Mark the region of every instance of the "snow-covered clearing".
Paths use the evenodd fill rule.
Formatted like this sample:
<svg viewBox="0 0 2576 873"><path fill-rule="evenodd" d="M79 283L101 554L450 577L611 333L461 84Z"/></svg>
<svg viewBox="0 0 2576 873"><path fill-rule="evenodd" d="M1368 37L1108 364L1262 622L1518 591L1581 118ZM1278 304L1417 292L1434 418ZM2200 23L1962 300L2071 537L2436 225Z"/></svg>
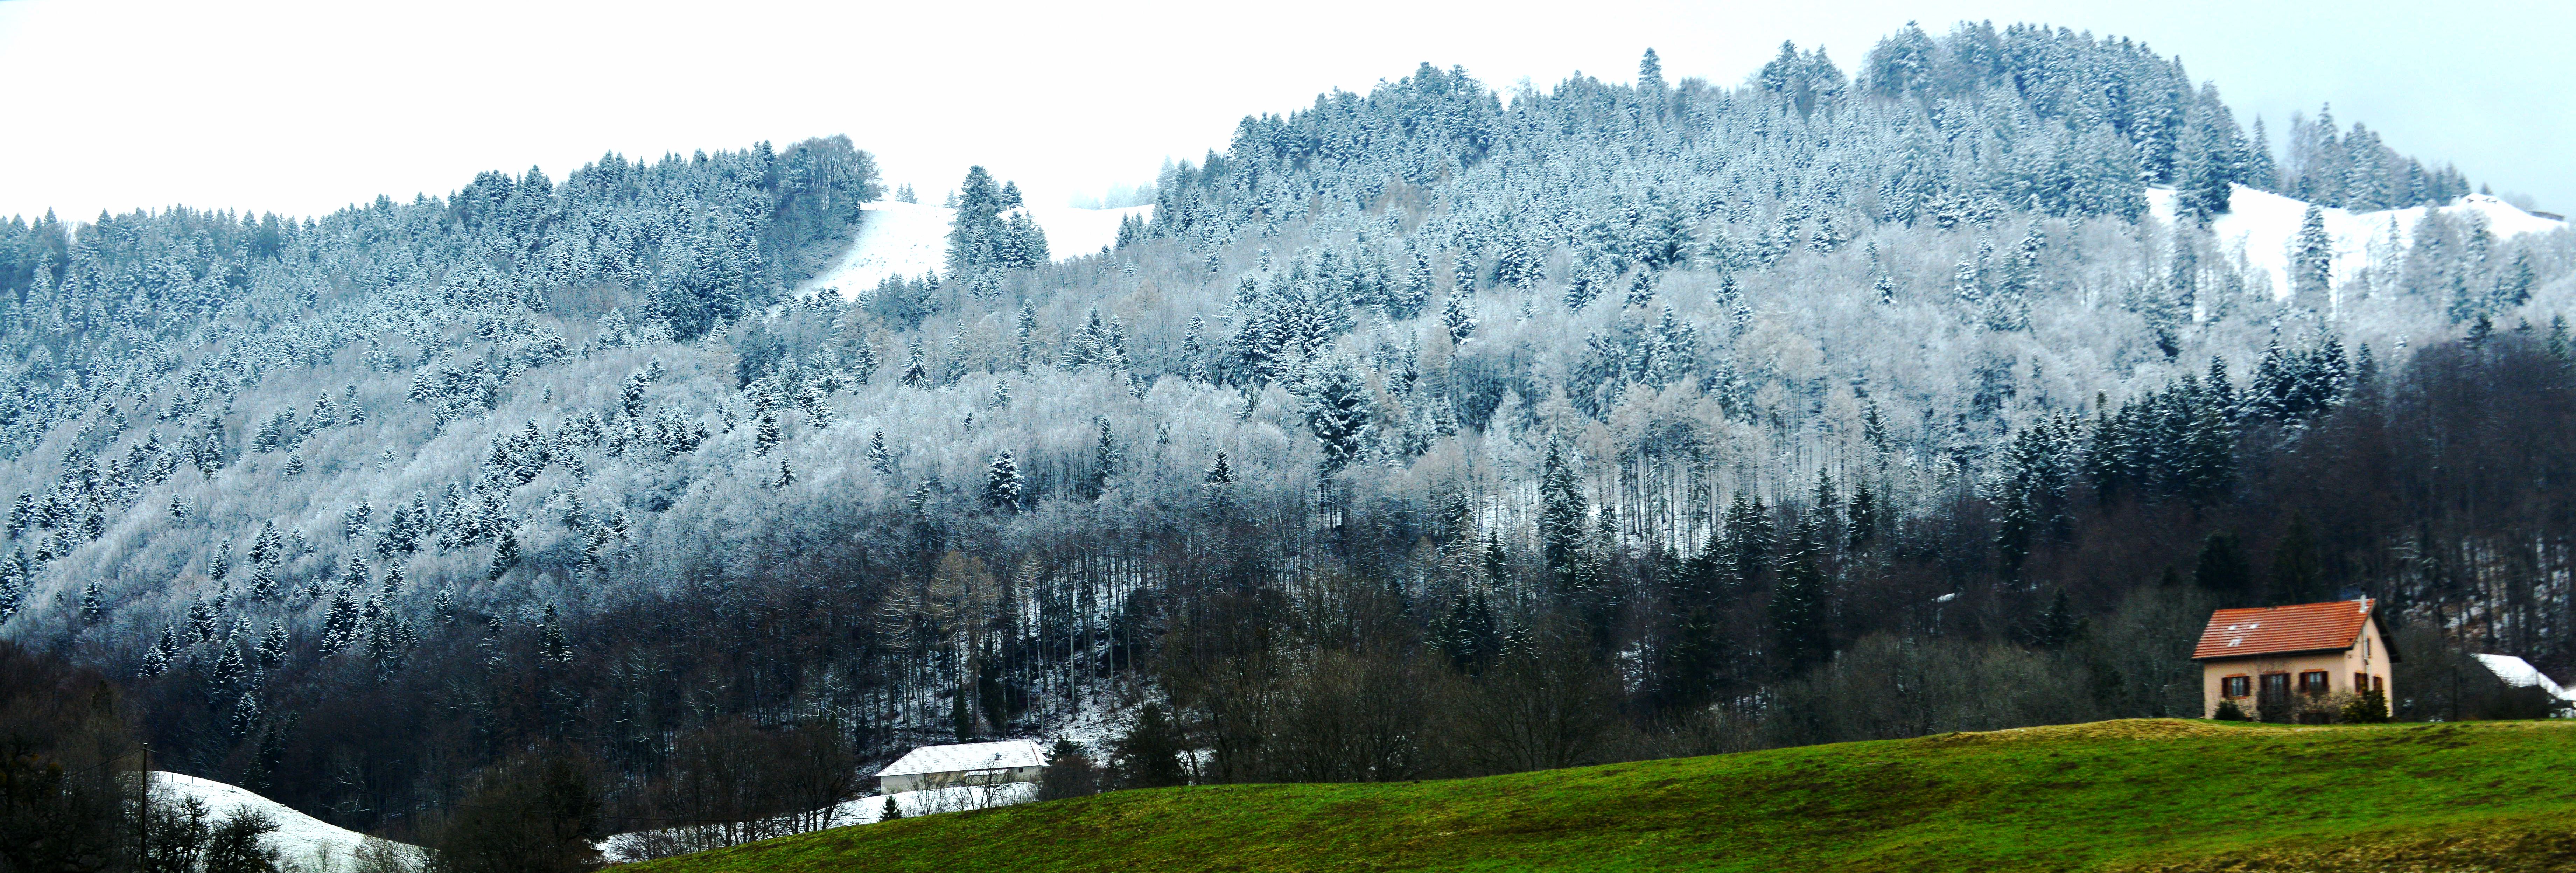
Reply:
<svg viewBox="0 0 2576 873"><path fill-rule="evenodd" d="M155 791L165 790L175 797L193 797L204 803L214 817L230 816L243 807L267 814L279 827L264 838L267 846L279 851L283 859L296 869L318 873L354 869L355 854L365 835L334 826L243 788L229 784L168 772L156 771L150 774ZM393 846L418 858L418 847L393 842Z"/></svg>
<svg viewBox="0 0 2576 873"><path fill-rule="evenodd" d="M2222 249L2242 255L2247 266L2268 275L2273 295L2287 297L2293 288L2288 280L2290 246L2299 232L2307 202L2238 185L2232 187L2230 211L2211 222L2211 232ZM2356 213L2337 208L2321 209L2324 226L2333 239L2332 275L2337 284L2377 262L2400 255L2429 208L2420 207ZM2543 233L2568 227L2566 222L2534 215L2492 196L2468 195L2440 209L2460 218L2471 212L2485 217L2488 229L2501 240L2528 233ZM2164 188L2148 189L2152 215L2167 222L2175 218L2174 191Z"/></svg>
<svg viewBox="0 0 2576 873"><path fill-rule="evenodd" d="M832 266L799 287L798 294L835 289L846 297L871 290L889 276L915 277L942 269L953 210L936 206L883 201L866 207L861 228L849 250ZM1046 234L1050 255L1059 260L1094 253L1115 243L1119 225L1125 217L1151 217L1152 206L1097 210L1063 207L1030 206L1025 209Z"/></svg>
<svg viewBox="0 0 2576 873"><path fill-rule="evenodd" d="M825 827L872 824L881 820L887 801L892 800L905 818L932 814L990 808L1031 802L1036 799L1037 784L1024 782L982 786L962 786L871 796L842 803L831 808ZM612 863L625 863L645 859L632 850L639 838L658 832L635 832L614 835L600 842L598 848Z"/></svg>

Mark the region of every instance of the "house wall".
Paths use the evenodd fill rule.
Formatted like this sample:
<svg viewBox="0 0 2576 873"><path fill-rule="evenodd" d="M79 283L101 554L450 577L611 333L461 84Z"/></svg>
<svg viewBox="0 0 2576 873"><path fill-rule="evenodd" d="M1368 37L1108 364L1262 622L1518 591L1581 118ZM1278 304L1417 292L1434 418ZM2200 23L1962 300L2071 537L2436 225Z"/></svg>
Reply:
<svg viewBox="0 0 2576 873"><path fill-rule="evenodd" d="M880 777L880 790L886 794L967 785L988 785L1018 782L1037 782L1043 779L1044 766L1028 766L996 770L953 771L932 773L896 775Z"/></svg>
<svg viewBox="0 0 2576 873"><path fill-rule="evenodd" d="M2329 694L2356 693L2364 689L2354 688L2354 673L2363 673L2373 678L2393 700L2397 693L2388 659L2385 641L2374 618L2366 623L2361 636L2352 648L2339 652L2312 653L2290 656L2243 658L2204 661L2204 717L2214 717L2218 706L2223 701L2221 680L2227 676L2249 676L2249 696L2237 700L2250 716L2260 692L2260 676L2267 673L2289 673L2294 694L2298 673L2324 669L2328 674Z"/></svg>

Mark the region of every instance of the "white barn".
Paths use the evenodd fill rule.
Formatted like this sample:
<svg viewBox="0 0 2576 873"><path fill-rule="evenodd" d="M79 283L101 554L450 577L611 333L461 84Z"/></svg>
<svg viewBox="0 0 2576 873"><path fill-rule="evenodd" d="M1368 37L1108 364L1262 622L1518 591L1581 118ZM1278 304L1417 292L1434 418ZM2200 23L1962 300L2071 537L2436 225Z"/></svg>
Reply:
<svg viewBox="0 0 2576 873"><path fill-rule="evenodd" d="M1010 740L993 742L926 746L914 749L876 774L882 791L888 794L963 785L986 785L1040 781L1048 760L1043 747L1035 740Z"/></svg>

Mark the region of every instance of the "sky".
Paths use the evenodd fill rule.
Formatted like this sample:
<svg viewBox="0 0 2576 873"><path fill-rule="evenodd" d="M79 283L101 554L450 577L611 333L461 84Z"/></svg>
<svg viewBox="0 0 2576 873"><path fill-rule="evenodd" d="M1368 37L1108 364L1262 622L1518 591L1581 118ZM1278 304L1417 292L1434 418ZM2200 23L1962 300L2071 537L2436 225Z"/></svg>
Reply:
<svg viewBox="0 0 2576 873"><path fill-rule="evenodd" d="M1721 3L1601 0L1579 4L1308 2L1282 5L1157 2L562 3L478 0L410 4L241 0L0 0L0 72L9 84L0 152L0 216L56 210L67 218L176 204L312 215L384 194L448 193L482 170L542 167L555 179L610 150L640 158L844 133L878 157L889 184L912 183L931 200L976 163L1021 183L1034 201L1060 202L1150 180L1161 164L1218 149L1244 114L1293 111L1333 87L1360 91L1429 63L1460 66L1500 90L1526 80L1544 88L1578 71L1628 81L1644 48L1657 49L1668 77L1738 84L1788 41L1826 48L1849 72L1878 38L1916 19L1936 34L1958 20L2032 21L2140 39L2212 82L2242 115L2265 117L2277 137L2287 114L2330 102L2339 121L2365 121L2395 147L2560 212L2576 205L2576 107L2560 42L2576 28L2576 2L2348 2L2333 4L2255 0Z"/></svg>

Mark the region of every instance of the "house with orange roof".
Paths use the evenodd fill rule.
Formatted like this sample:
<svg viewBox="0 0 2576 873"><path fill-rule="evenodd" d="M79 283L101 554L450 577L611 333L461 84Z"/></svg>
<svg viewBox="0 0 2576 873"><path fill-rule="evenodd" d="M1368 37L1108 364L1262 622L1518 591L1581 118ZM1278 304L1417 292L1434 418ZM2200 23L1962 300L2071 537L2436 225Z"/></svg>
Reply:
<svg viewBox="0 0 2576 873"><path fill-rule="evenodd" d="M2259 608L2225 609L2214 612L2192 656L2204 669L2204 717L2214 717L2222 703L2235 702L2247 715L2308 708L2330 697L2376 691L2389 698L2392 665L2398 658L2375 618L2375 600L2363 599Z"/></svg>

